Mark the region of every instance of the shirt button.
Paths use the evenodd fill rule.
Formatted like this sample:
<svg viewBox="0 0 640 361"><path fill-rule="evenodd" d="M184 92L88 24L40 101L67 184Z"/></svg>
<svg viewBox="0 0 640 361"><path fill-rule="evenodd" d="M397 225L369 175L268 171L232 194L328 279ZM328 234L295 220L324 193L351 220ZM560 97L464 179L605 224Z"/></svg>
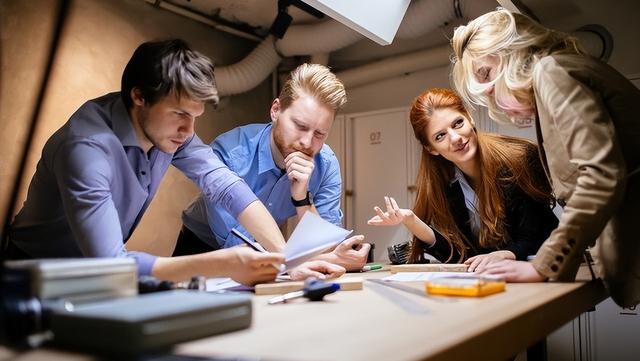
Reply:
<svg viewBox="0 0 640 361"><path fill-rule="evenodd" d="M271 207L272 207L272 203L268 203L268 206Z"/></svg>
<svg viewBox="0 0 640 361"><path fill-rule="evenodd" d="M551 269L553 272L557 272L558 270L558 266L555 264L554 263L551 267Z"/></svg>
<svg viewBox="0 0 640 361"><path fill-rule="evenodd" d="M574 246L576 242L575 241L574 239L570 239L569 238L568 243L570 246Z"/></svg>
<svg viewBox="0 0 640 361"><path fill-rule="evenodd" d="M568 247L564 247L562 248L562 252L564 255L568 255L570 252L570 248Z"/></svg>
<svg viewBox="0 0 640 361"><path fill-rule="evenodd" d="M141 173L140 171L141 175L146 175L146 171L141 171Z"/></svg>
<svg viewBox="0 0 640 361"><path fill-rule="evenodd" d="M555 257L556 261L561 262L563 262L564 258L563 256L559 255Z"/></svg>

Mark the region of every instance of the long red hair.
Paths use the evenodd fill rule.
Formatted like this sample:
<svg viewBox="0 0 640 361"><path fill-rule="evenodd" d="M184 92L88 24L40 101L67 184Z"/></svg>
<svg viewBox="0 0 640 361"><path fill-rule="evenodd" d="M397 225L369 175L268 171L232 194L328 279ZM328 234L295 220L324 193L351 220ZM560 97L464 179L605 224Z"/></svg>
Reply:
<svg viewBox="0 0 640 361"><path fill-rule="evenodd" d="M481 176L473 185L478 201L481 224L479 235L479 244L483 247L493 247L507 241L505 227L505 212L501 185L514 183L527 194L534 199L552 204L554 199L550 185L545 177L540 177L541 167L537 147L534 143L524 139L477 131L478 141L477 156L480 163ZM463 234L455 222L446 199L445 190L449 185L454 173L454 164L440 155L435 156L428 151L429 143L426 128L435 111L442 109L451 109L472 120L459 95L449 89L433 88L425 91L414 100L410 114L410 119L416 138L423 146L420 166L416 182L417 196L414 212L416 216L434 228L446 238L452 250L447 261L463 262L466 258L466 250ZM408 262L417 262L422 252L421 241L414 237ZM454 248L459 253L460 259L452 260Z"/></svg>

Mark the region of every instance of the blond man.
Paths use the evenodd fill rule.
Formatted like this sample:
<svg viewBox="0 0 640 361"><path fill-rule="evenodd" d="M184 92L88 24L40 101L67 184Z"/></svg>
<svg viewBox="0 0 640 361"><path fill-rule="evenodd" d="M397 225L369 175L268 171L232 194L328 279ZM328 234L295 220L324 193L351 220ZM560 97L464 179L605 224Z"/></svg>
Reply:
<svg viewBox="0 0 640 361"><path fill-rule="evenodd" d="M241 126L221 135L210 144L214 153L233 171L245 180L251 189L265 205L278 224L282 224L289 218L294 216L301 217L307 211L314 212L326 220L337 225L342 225L342 213L340 209L340 198L342 187L339 163L333 151L325 143L337 113L347 101L344 86L336 76L326 67L318 64L303 64L293 70L284 85L279 97L273 100L270 110L271 122ZM244 231L233 216L216 204L208 203L201 195L183 213L183 228L178 240L174 256L198 253L234 246L243 243L229 230L236 228ZM350 270L360 269L366 261L370 245L362 243L364 236L355 236L345 241L331 252L322 255L318 258L342 266ZM279 252L284 247L283 243L270 249L265 245L268 250Z"/></svg>

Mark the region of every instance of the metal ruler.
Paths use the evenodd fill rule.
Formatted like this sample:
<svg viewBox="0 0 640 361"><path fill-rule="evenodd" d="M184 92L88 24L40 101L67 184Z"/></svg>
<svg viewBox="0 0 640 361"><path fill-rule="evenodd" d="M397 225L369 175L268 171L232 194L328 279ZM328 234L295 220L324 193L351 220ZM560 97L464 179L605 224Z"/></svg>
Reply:
<svg viewBox="0 0 640 361"><path fill-rule="evenodd" d="M373 283L370 288L382 296L388 299L392 302L400 307L407 312L413 314L427 314L430 312L428 307L423 304L392 290L390 289L394 289L398 290L431 300L442 302L455 302L455 299L427 295L423 290L403 284L399 282L389 281L385 281L381 279L366 279L370 282Z"/></svg>
<svg viewBox="0 0 640 361"><path fill-rule="evenodd" d="M393 288L406 292L417 295L423 297L427 297L424 291L398 282L392 281L385 281L381 279L367 279L367 281Z"/></svg>

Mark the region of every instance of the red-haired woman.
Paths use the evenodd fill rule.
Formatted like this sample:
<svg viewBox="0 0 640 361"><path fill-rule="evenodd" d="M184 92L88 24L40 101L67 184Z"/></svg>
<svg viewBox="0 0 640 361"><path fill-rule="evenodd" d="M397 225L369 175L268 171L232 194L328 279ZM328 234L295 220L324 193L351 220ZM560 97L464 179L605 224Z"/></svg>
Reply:
<svg viewBox="0 0 640 361"><path fill-rule="evenodd" d="M368 224L386 226L402 224L414 235L409 262L417 262L425 251L443 262L467 263L470 271L482 271L487 264L504 259L524 260L535 253L559 222L552 211L553 195L539 159L537 146L527 140L477 131L473 121L459 96L453 90L434 88L426 91L414 100L410 115L410 119L416 137L423 146L421 162L417 182L417 198L414 210L401 209L393 198L385 196L386 212L375 206L376 215L369 220Z"/></svg>

